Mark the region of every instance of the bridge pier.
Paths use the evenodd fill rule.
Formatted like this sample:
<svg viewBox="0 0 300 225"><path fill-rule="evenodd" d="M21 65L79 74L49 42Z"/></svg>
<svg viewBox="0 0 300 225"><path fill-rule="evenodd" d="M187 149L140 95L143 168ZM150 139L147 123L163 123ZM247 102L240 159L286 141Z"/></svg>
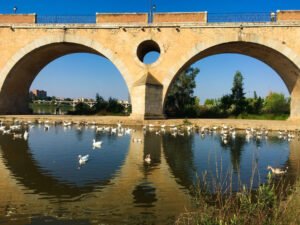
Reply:
<svg viewBox="0 0 300 225"><path fill-rule="evenodd" d="M31 112L30 108L29 107L29 95L23 94L21 95L17 93L12 93L8 95L7 93L2 92L0 95L0 114L30 114Z"/></svg>
<svg viewBox="0 0 300 225"><path fill-rule="evenodd" d="M166 117L163 114L163 85L157 80L149 73L148 73L142 77L142 78L135 82L131 89L131 93L132 111L131 117L135 119L162 119Z"/></svg>
<svg viewBox="0 0 300 225"><path fill-rule="evenodd" d="M299 77L292 91L291 92L290 97L291 95L290 112L290 118L288 119L292 120L296 119L300 119L300 80Z"/></svg>

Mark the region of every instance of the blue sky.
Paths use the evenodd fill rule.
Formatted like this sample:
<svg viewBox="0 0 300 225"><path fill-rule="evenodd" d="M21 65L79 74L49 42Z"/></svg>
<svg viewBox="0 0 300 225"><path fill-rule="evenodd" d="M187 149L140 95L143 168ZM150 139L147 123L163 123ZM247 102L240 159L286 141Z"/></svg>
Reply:
<svg viewBox="0 0 300 225"><path fill-rule="evenodd" d="M34 88L47 90L49 95L72 97L94 97L97 92L106 98L110 96L122 99L127 99L128 93L126 85L122 77L112 63L105 59L95 55L89 54L72 54L58 59L47 65L40 73L34 81L31 88ZM195 95L199 96L202 102L207 98L217 98L229 92L232 85L232 79L236 71L240 70L244 76L245 91L248 96L252 95L255 89L259 95L265 96L270 91L274 91L281 92L288 95L288 91L280 78L270 67L255 59L245 56L233 54L226 54L208 57L194 64L200 69L200 73L197 78L197 87L195 91ZM147 12L150 5L150 0L112 0L108 1L100 0L90 0L86 1L80 0L0 0L0 13L12 13L14 5L18 8L17 13L36 13L39 15L89 15L93 16L97 12ZM219 13L264 12L268 13L272 11L288 9L300 9L300 0L294 0L183 0L151 0L156 6L156 12L204 11L208 11L208 13Z"/></svg>
<svg viewBox="0 0 300 225"><path fill-rule="evenodd" d="M18 6L18 13L36 13L44 15L90 15L96 12L145 12L149 10L150 0L90 0L86 1L82 0L0 0L0 9L1 13L5 13L12 12L13 6ZM157 11L165 12L172 11L206 11L215 13L219 12L265 12L274 11L278 9L298 9L300 6L300 2L296 0L220 0L151 0L157 7Z"/></svg>

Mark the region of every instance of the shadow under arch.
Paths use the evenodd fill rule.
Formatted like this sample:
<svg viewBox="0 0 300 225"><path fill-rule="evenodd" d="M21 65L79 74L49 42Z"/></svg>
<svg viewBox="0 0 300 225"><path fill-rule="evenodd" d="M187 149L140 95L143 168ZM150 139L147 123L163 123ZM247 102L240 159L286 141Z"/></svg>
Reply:
<svg viewBox="0 0 300 225"><path fill-rule="evenodd" d="M297 65L298 60L300 63L299 57L286 47L284 51L280 52L274 48L268 46L263 44L253 42L239 41L235 41L231 42L219 43L212 46L204 47L202 51L200 50L196 52L194 49L192 53L187 54L186 61L181 65L174 71L178 71L171 77L171 73L166 80L165 85L166 89L164 93L163 108L164 110L166 102L166 97L174 81L179 74L191 65L197 61L209 56L218 55L216 54L233 53L240 54L252 57L259 60L263 62L269 66L277 72L285 84L288 90L291 95L291 111L290 116L294 117L298 116L296 100L300 98L300 88L298 82L299 77L300 73L300 69ZM278 46L277 42L274 46ZM285 52L289 52L289 54L285 54Z"/></svg>
<svg viewBox="0 0 300 225"><path fill-rule="evenodd" d="M111 51L103 46L99 43L82 37L76 37L71 35L67 35L63 37L48 37L36 40L19 50L7 63L0 73L0 114L26 114L30 112L28 107L29 89L33 81L38 74L47 64L60 57L74 53L89 53L101 56L108 59L120 72L126 84L129 91L128 85L131 81L126 68L120 60L115 57Z"/></svg>

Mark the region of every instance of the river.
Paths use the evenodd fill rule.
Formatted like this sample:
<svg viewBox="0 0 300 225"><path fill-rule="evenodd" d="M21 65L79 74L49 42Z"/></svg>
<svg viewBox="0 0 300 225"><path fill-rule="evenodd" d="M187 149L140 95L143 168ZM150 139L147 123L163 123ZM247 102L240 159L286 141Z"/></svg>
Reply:
<svg viewBox="0 0 300 225"><path fill-rule="evenodd" d="M220 129L201 132L197 130L176 132L166 128L166 132L159 131L160 128L149 128L145 130L140 127L129 127L133 130L112 132L110 127L106 132L102 125L97 131L94 125L78 126L49 125L49 129L45 129L45 125L41 124L23 126L17 133L22 134L21 138L8 134L0 135L0 224L18 225L23 224L129 224L173 224L177 216L191 207L191 188L197 177L207 173L207 183L212 183L217 180L224 181L229 179L234 191L240 184L254 189L266 181L268 165L288 170L284 175L292 184L300 174L299 169L300 155L299 150L300 144L297 136L291 139L284 136L279 137L277 132L266 135L246 137L244 131L240 131L235 135L229 135L225 141L220 133ZM89 160L83 165L79 164L78 155L89 155ZM100 149L92 146L92 139L102 142ZM143 161L148 153L151 157L151 163ZM24 139L23 135L25 130L29 132L28 138ZM213 192L213 184L209 187Z"/></svg>

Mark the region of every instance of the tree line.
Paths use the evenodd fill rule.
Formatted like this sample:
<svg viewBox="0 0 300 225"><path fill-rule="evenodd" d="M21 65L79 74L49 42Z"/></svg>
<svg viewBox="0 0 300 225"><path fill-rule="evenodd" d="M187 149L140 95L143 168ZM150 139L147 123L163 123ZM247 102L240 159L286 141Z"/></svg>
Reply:
<svg viewBox="0 0 300 225"><path fill-rule="evenodd" d="M287 118L290 112L290 98L286 98L282 93L271 92L264 98L257 96L257 94L254 90L253 97L247 98L246 99L244 89L243 76L241 72L237 71L234 76L231 92L218 99L206 99L204 105L200 105L200 100L194 94L194 90L196 86L195 78L200 71L196 68L191 67L179 74L179 75L173 83L168 93L165 108L165 112L168 117L185 117L220 118L226 118L230 117L241 118L254 118L259 115L263 118L267 119L278 118Z"/></svg>
<svg viewBox="0 0 300 225"><path fill-rule="evenodd" d="M101 96L97 93L95 98L96 102L94 106L92 107L91 107L87 104L83 102L78 103L75 107L75 111L69 111L68 114L77 115L96 115L94 114L103 115L126 115L130 113L131 109L126 109L124 105L120 104L117 99L113 98L110 97L107 101Z"/></svg>

